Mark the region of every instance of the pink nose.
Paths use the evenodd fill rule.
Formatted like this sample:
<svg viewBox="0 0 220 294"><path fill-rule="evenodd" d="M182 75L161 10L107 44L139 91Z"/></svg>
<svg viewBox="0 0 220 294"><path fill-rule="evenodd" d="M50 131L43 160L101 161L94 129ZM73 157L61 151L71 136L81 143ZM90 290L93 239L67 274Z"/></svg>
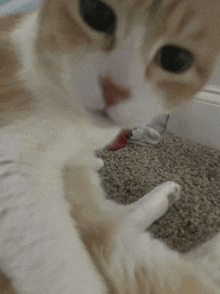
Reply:
<svg viewBox="0 0 220 294"><path fill-rule="evenodd" d="M130 93L127 89L123 89L123 88L117 85L109 78L102 78L101 81L101 86L102 84L104 98L107 106L112 106L117 104L122 100L129 98L130 94Z"/></svg>

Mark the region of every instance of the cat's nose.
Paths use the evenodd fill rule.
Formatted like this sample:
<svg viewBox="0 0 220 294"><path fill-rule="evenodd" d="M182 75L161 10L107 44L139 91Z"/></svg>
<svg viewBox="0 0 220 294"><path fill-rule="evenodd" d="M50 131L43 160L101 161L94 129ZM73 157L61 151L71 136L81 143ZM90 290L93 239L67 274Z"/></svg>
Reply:
<svg viewBox="0 0 220 294"><path fill-rule="evenodd" d="M101 84L103 91L103 95L106 102L106 106L112 106L117 104L121 101L130 97L130 92L129 90L118 85L110 78L108 77L104 78L101 78Z"/></svg>

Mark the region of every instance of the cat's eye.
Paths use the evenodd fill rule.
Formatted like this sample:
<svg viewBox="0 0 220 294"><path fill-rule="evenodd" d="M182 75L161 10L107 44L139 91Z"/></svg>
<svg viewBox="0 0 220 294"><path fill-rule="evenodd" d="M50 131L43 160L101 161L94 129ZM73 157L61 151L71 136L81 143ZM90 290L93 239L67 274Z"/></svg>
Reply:
<svg viewBox="0 0 220 294"><path fill-rule="evenodd" d="M107 33L108 34L113 34L116 26L116 16L113 10L106 4L101 1L97 0L80 0L80 12L82 17L87 24L94 29L98 31Z"/></svg>
<svg viewBox="0 0 220 294"><path fill-rule="evenodd" d="M184 72L190 68L193 65L194 61L194 57L192 53L185 49L174 45L165 45L158 51L155 57L155 61L159 66L165 70L173 73L180 74Z"/></svg>

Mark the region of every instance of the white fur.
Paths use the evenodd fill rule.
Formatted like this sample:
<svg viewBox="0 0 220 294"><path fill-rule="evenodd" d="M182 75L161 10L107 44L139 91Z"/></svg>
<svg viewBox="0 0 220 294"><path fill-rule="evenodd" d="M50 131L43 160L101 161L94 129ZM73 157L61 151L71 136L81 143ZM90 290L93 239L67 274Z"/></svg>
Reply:
<svg viewBox="0 0 220 294"><path fill-rule="evenodd" d="M207 274L210 278L212 280L220 287L220 232L213 237L209 240L197 248L191 251L183 256L188 260L189 260L195 264Z"/></svg>
<svg viewBox="0 0 220 294"><path fill-rule="evenodd" d="M145 77L145 67L139 53L140 42L144 39L140 37L140 27L135 27L128 40L122 46L106 55L101 52L97 52L87 56L75 66L70 62L66 63L68 70L68 74L64 74L64 81L66 85L68 83L70 93L76 94L78 100L88 109L98 109L105 110L106 108L105 103L102 97L102 91L99 79L105 76L109 76L124 88L129 90L131 94L130 98L121 102L120 104L110 107L106 110L111 119L119 125L127 127L144 126L152 120L154 116L165 111L162 101L153 93L151 86L144 81Z"/></svg>
<svg viewBox="0 0 220 294"><path fill-rule="evenodd" d="M93 152L105 146L112 141L120 129L97 114L95 110L106 110L99 85L99 78L108 74L123 86L129 88L132 98L108 109L107 113L114 122L127 127L145 125L157 114L163 110L162 101L155 97L144 81L145 72L138 48L144 36L140 36L138 25L134 28L126 42L107 56L100 52L83 54L80 62L68 54L60 56L54 54L52 57L62 69L62 73L57 82L59 86L42 71L36 59L33 46L36 36L38 12L32 12L18 27L11 36L16 48L22 67L18 77L33 94L36 100L32 115L24 121L18 121L12 126L3 128L0 133L20 133L23 146L22 153L18 159L20 169L27 178L27 182L21 179L16 169L15 177L11 178L13 185L22 189L10 196L10 191L15 188L9 183L3 183L7 188L0 198L0 215L4 220L0 225L1 254L0 258L2 269L10 278L18 294L31 294L106 293L106 287L80 237L76 225L70 215L70 207L64 197L62 174L65 165L77 167L85 166L91 174L91 181L94 186L100 186L99 179L94 172L97 167ZM127 269L128 277L134 277L136 265L144 266L146 262L154 272L159 273L161 286L165 281L166 274L177 287L181 273L181 262L178 254L150 236L145 230L168 210L170 196L178 198L178 184L168 182L156 188L138 202L125 207L111 203L104 199L102 210L111 217L121 219L116 236L112 242L118 246L111 257L108 273L114 280L119 289L121 280ZM74 200L77 205L84 195L78 195ZM98 194L91 189L94 199L98 199ZM91 110L90 116L84 108ZM127 279L128 287L131 280ZM201 281L206 278L201 275ZM16 164L12 168L17 169ZM173 278L177 270L178 274Z"/></svg>
<svg viewBox="0 0 220 294"><path fill-rule="evenodd" d="M13 285L18 293L52 293L101 293L106 292L102 279L98 274L85 247L80 238L73 220L69 214L69 207L62 197L54 199L54 195L47 194L47 197L51 197L50 201L45 203L44 198L39 197L39 190L22 178L18 170L16 162L12 161L10 164L6 164L7 170L4 170L1 165L0 171L1 183L0 189L1 193L0 202L0 231L1 249L0 262L2 268L8 276L12 279ZM47 178L47 186L60 189L60 183L55 182L61 176L55 177L55 181L51 178ZM16 147L17 138L12 135L9 144L8 140L1 136L1 140L4 140L4 146L11 147L12 140ZM7 177L3 177L5 171L11 172ZM11 158L6 151L3 158ZM51 176L46 173L43 176Z"/></svg>

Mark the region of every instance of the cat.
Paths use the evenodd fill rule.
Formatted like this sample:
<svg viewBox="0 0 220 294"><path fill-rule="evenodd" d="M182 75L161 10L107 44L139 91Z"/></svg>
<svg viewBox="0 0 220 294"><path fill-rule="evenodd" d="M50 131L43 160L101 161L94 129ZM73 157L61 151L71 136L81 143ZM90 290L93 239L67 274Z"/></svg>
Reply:
<svg viewBox="0 0 220 294"><path fill-rule="evenodd" d="M97 170L101 164L94 155L94 151L103 148L112 142L122 128L145 126L158 114L167 113L191 99L206 84L220 50L220 4L218 0L104 0L43 0L38 10L0 17L0 110L1 136L20 139L21 152L16 158L19 170L32 188L13 198L1 196L1 240L0 268L9 279L16 294L32 293L63 294L71 293L158 294L220 293L218 285L218 267L206 271L206 261L202 258L196 258L197 251L191 253L195 257L181 255L147 233L147 228L165 213L170 205L179 198L180 188L175 182L167 182L157 187L138 201L130 205L123 206L106 199ZM203 246L212 246L216 241L208 243ZM213 248L214 255L218 248Z"/></svg>

